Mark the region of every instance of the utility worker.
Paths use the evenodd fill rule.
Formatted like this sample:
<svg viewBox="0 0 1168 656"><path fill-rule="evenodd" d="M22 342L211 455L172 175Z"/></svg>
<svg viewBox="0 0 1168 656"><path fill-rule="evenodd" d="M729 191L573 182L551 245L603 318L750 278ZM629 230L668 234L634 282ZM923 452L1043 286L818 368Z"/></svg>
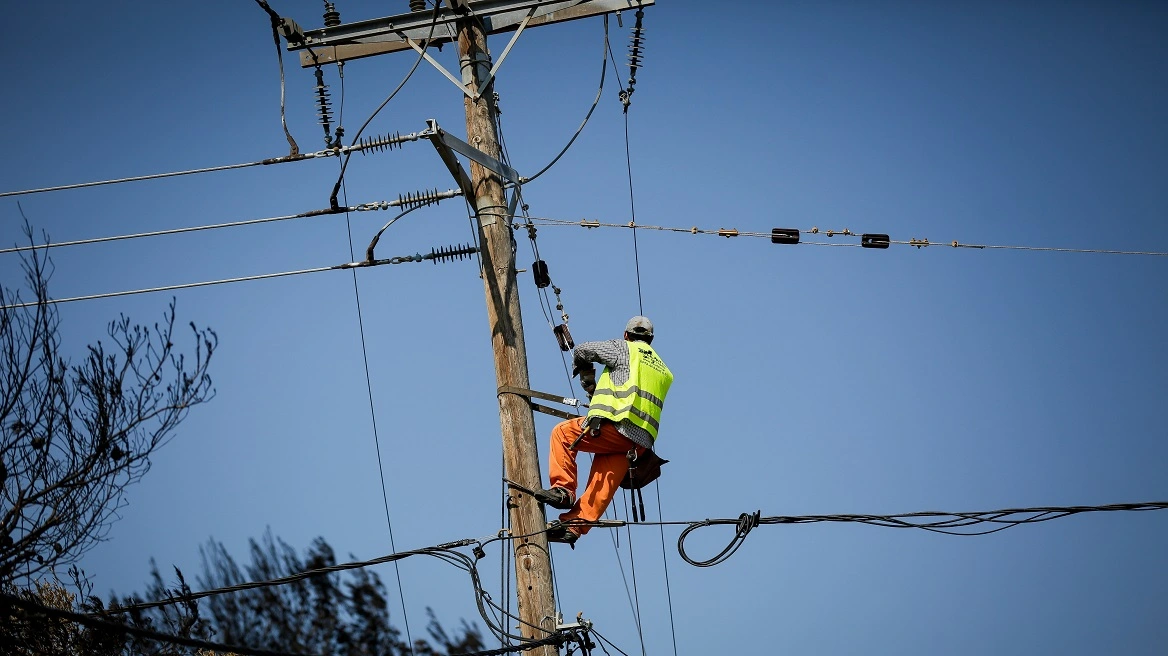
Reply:
<svg viewBox="0 0 1168 656"><path fill-rule="evenodd" d="M581 375L581 384L591 398L588 416L560 422L551 432L549 462L550 488L537 490L534 496L546 505L566 511L550 524L547 534L550 541L572 544L592 527L585 523L599 520L613 498L629 467L629 452L638 456L652 447L657 437L662 408L673 378L672 373L651 346L654 335L653 324L645 316L636 316L628 321L622 339L583 343L574 347L574 374ZM595 454L586 489L581 497L575 498L578 484L576 450ZM599 380L595 380L594 362L604 364Z"/></svg>

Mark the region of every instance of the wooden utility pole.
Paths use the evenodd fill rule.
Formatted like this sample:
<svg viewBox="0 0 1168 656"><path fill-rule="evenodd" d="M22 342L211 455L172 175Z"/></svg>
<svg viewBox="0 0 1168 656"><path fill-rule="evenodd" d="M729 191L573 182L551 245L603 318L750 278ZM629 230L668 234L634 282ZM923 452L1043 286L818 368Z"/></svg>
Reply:
<svg viewBox="0 0 1168 656"><path fill-rule="evenodd" d="M447 26L456 26L468 145L450 138L431 121L431 139L475 211L480 233L482 270L498 387L530 388L508 207L499 170L507 174L511 182L519 182L519 175L501 162L491 68L491 59L486 46L486 33L516 32L500 55L500 64L523 29L651 6L657 0L580 0L571 3L554 0L445 0L448 9L416 11L425 4L410 2L411 13L306 31L289 41L289 50L300 50L302 68L414 48L457 86L460 80L445 70L418 44L425 42L431 47L451 40ZM509 494L512 535L525 536L513 540L521 635L531 639L544 638L558 630L545 520L540 504L528 494ZM542 487L533 415L528 399L510 393L498 396L506 478L530 489ZM469 182L452 149L472 160ZM532 653L554 656L558 650L547 645Z"/></svg>
<svg viewBox="0 0 1168 656"><path fill-rule="evenodd" d="M487 168L472 162L471 178L475 194L471 201L480 227L482 268L497 381L498 386L529 388L529 375L516 276L515 254L509 225L511 221L501 178ZM510 494L509 501L512 534L525 536L513 541L521 634L536 640L556 630L555 605L547 536L542 532L546 526L542 508L529 494ZM530 489L542 487L533 414L527 399L513 394L499 395L501 431L506 477ZM465 87L475 91L489 75L491 64L480 19L471 17L458 21L459 59ZM478 98L464 97L468 142L490 157L501 159L497 133L497 119L492 82ZM543 654L557 654L555 647L543 647Z"/></svg>

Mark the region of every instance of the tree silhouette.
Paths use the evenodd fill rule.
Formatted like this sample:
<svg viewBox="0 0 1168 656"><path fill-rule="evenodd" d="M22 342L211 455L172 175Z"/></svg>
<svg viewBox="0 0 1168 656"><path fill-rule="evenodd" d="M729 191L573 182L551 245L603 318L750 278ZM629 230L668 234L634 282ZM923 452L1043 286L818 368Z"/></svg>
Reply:
<svg viewBox="0 0 1168 656"><path fill-rule="evenodd" d="M83 362L73 366L63 354L56 305L49 303L48 283L52 273L51 261L34 250L22 258L25 285L32 298L25 304L19 291L0 286L0 377L0 586L11 587L20 578L28 585L39 576L76 563L85 552L104 539L125 502L125 490L149 471L151 454L165 444L193 406L209 401L215 395L207 369L218 339L213 331L190 325L194 344L190 359L175 346L175 303L171 302L161 321L150 327L134 324L124 315L108 324L109 341L90 344ZM33 230L25 220L24 231L30 245L35 245Z"/></svg>

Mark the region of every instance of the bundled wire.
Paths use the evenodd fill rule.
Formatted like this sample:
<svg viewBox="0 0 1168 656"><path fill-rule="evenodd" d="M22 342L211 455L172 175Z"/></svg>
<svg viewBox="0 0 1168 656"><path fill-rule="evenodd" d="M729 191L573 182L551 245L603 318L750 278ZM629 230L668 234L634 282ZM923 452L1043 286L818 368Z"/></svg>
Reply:
<svg viewBox="0 0 1168 656"><path fill-rule="evenodd" d="M848 514L762 517L760 511L750 514L744 513L736 519L712 519L691 523L681 532L678 542L680 556L688 563L702 568L722 563L735 553L752 529L761 525L822 523L820 522L859 523L882 527L917 529L957 536L980 536L1027 524L1033 524L1089 512L1168 510L1168 502L1146 502L1088 506L1018 508L972 512L949 512L927 511L889 515ZM704 560L693 560L685 551L684 541L695 530L716 525L735 525L736 532L729 545L714 557ZM661 522L666 525L679 522Z"/></svg>

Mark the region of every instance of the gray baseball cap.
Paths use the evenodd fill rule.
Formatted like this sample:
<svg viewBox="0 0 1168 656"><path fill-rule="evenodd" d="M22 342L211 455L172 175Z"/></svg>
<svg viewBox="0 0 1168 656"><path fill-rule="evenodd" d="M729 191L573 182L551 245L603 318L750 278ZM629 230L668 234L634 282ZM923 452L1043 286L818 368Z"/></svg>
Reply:
<svg viewBox="0 0 1168 656"><path fill-rule="evenodd" d="M652 322L646 317L642 316L635 316L629 320L624 331L631 334L650 336L654 336L654 330Z"/></svg>

